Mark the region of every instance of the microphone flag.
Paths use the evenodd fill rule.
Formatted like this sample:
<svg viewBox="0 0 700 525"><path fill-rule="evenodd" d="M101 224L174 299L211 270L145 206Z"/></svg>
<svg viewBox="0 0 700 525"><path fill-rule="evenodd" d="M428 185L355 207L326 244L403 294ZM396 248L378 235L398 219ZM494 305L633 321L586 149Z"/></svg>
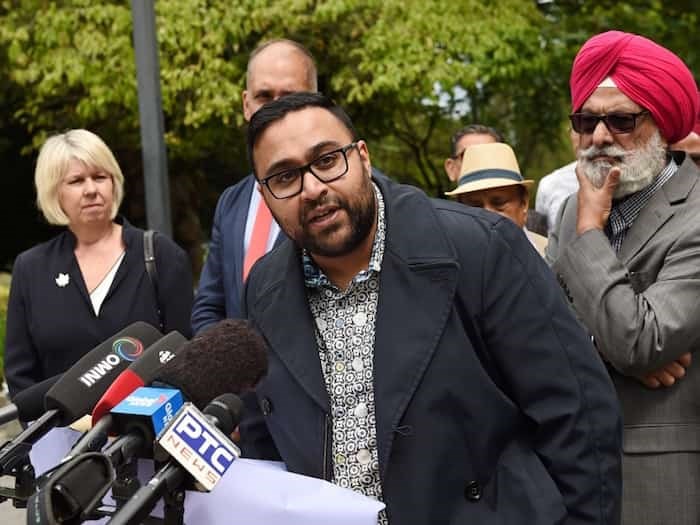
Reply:
<svg viewBox="0 0 700 525"><path fill-rule="evenodd" d="M116 428L128 427L134 419L147 422L147 428L152 429L153 435L157 436L173 418L184 402L182 395L179 390L167 388L140 387L115 406L111 411L114 418Z"/></svg>
<svg viewBox="0 0 700 525"><path fill-rule="evenodd" d="M158 438L158 444L176 461L189 472L206 491L211 491L232 464L236 458L240 457L240 450L190 402L184 404L171 422Z"/></svg>

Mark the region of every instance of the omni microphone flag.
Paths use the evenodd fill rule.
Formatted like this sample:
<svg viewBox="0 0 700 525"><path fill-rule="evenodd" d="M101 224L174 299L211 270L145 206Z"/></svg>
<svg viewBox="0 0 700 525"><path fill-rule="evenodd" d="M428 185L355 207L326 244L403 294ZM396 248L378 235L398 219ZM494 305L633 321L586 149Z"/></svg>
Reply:
<svg viewBox="0 0 700 525"><path fill-rule="evenodd" d="M118 375L143 354L145 348L157 341L162 335L157 329L144 322L136 322L125 328L96 347L82 358L62 376L60 380L46 393L45 408L49 410L57 410L59 415L59 425L64 426L87 414L91 413L96 403Z"/></svg>

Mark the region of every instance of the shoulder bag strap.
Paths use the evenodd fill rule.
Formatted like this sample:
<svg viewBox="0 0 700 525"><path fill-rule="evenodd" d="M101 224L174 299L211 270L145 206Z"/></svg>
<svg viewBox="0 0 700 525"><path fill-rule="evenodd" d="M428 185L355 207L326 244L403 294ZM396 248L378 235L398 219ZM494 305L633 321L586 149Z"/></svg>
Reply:
<svg viewBox="0 0 700 525"><path fill-rule="evenodd" d="M144 259L146 271L152 284L156 301L156 308L159 321L159 329L164 332L164 321L158 293L158 285L156 263L154 245L155 230L144 230Z"/></svg>

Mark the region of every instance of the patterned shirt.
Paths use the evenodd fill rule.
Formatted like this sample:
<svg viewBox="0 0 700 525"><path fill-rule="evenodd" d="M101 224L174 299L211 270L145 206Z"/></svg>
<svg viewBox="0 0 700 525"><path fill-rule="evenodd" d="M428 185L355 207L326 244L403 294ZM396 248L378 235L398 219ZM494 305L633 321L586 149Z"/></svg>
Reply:
<svg viewBox="0 0 700 525"><path fill-rule="evenodd" d="M604 231L615 251L619 252L627 233L643 208L650 200L655 192L660 188L676 173L678 167L673 158L649 186L620 200L613 203L609 219Z"/></svg>
<svg viewBox="0 0 700 525"><path fill-rule="evenodd" d="M379 292L379 275L385 247L385 220L383 196L373 183L377 204L378 221L368 268L359 272L345 291L336 287L316 265L306 251L302 254L307 297L314 319L321 366L330 401L332 428L332 449L333 483L381 500L382 492L379 470L373 383L373 361L376 315ZM383 511L379 517L379 523L388 523Z"/></svg>

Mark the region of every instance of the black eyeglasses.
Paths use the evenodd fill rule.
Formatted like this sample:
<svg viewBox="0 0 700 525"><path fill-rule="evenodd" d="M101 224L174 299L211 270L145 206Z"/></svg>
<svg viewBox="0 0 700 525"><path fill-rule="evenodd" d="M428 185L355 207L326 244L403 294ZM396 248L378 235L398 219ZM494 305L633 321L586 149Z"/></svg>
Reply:
<svg viewBox="0 0 700 525"><path fill-rule="evenodd" d="M260 180L259 183L266 186L275 199L286 199L294 196L302 192L304 174L308 171L323 183L329 183L338 179L347 173L348 169L347 151L357 147L358 142L352 142L344 147L325 153L312 161L308 164L276 173Z"/></svg>
<svg viewBox="0 0 700 525"><path fill-rule="evenodd" d="M637 113L629 113L617 112L600 115L582 112L569 115L573 130L578 133L585 134L592 134L600 121L603 121L609 132L615 134L619 134L632 132L636 128L638 118L649 113L646 109Z"/></svg>

